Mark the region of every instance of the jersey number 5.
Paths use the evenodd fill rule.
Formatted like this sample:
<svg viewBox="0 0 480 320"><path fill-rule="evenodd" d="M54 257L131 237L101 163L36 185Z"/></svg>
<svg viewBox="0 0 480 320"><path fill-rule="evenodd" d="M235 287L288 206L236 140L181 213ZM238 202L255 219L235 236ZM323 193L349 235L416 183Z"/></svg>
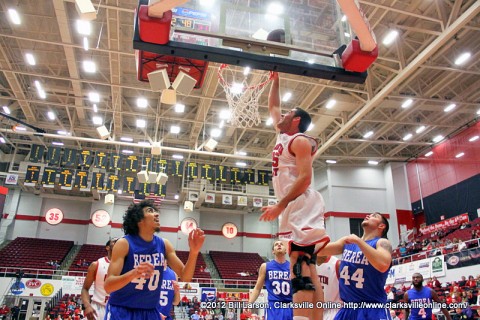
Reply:
<svg viewBox="0 0 480 320"><path fill-rule="evenodd" d="M365 280L363 276L363 271L365 271L361 268L359 268L350 276L348 268L348 266L344 266L340 273L340 279L344 279L345 285L350 285L350 281L355 281L356 283L356 288L362 289L363 287L363 283Z"/></svg>
<svg viewBox="0 0 480 320"><path fill-rule="evenodd" d="M154 272L152 276L148 279L149 283L148 284L148 288L150 291L154 291L157 289L159 282L160 278L160 274L159 270L154 270ZM143 290L144 286L147 281L146 279L142 278L137 278L133 280L130 282L138 284L134 288L138 290Z"/></svg>

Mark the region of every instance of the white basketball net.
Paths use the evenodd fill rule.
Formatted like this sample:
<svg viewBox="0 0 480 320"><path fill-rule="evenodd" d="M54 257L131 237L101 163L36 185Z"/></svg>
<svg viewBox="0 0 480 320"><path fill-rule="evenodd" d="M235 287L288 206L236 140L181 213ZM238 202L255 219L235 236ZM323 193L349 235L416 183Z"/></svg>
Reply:
<svg viewBox="0 0 480 320"><path fill-rule="evenodd" d="M239 74L240 74L229 68L225 63L220 66L218 73L219 81L225 92L231 115L230 118L230 123L234 126L243 128L252 127L260 124L261 120L258 110L259 105L258 101L260 96L268 83L272 78L273 72L268 72L260 75L258 74L250 75L251 80L248 82L247 76L244 76L242 81L237 80Z"/></svg>

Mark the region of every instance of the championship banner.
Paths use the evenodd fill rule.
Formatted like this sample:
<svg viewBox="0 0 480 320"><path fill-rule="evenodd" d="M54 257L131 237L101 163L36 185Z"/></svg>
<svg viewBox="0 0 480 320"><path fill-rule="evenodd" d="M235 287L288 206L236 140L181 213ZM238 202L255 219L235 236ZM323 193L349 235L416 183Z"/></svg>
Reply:
<svg viewBox="0 0 480 320"><path fill-rule="evenodd" d="M460 252L451 253L446 255L446 261L447 269L451 269L460 268L468 266L476 265L480 264L480 248L473 248L473 249L458 251Z"/></svg>
<svg viewBox="0 0 480 320"><path fill-rule="evenodd" d="M41 182L44 188L54 188L57 174L57 168L50 167L46 167L44 170L42 178L42 182Z"/></svg>
<svg viewBox="0 0 480 320"><path fill-rule="evenodd" d="M48 164L49 165L56 166L60 164L60 158L61 148L59 147L48 147L47 152L46 161Z"/></svg>
<svg viewBox="0 0 480 320"><path fill-rule="evenodd" d="M201 302L211 302L216 301L216 292L217 292L216 288L207 288L203 287L205 288L201 288Z"/></svg>
<svg viewBox="0 0 480 320"><path fill-rule="evenodd" d="M150 194L150 189L151 185L148 183L139 183L138 189L135 192L135 198L137 198L137 195L143 195Z"/></svg>
<svg viewBox="0 0 480 320"><path fill-rule="evenodd" d="M271 171L263 170L257 170L257 183L260 185L267 186L269 185L269 181L271 181Z"/></svg>
<svg viewBox="0 0 480 320"><path fill-rule="evenodd" d="M108 156L106 153L102 152L97 152L95 156L94 167L99 168L105 169L107 165Z"/></svg>
<svg viewBox="0 0 480 320"><path fill-rule="evenodd" d="M166 196L167 184L169 183L167 183L163 185L155 184L154 183L153 190L153 194L156 196Z"/></svg>
<svg viewBox="0 0 480 320"><path fill-rule="evenodd" d="M172 160L170 162L171 174L172 176L183 177L184 165L185 165L184 161Z"/></svg>
<svg viewBox="0 0 480 320"><path fill-rule="evenodd" d="M229 175L229 168L225 166L219 165L215 167L215 179L216 181L228 183Z"/></svg>
<svg viewBox="0 0 480 320"><path fill-rule="evenodd" d="M62 162L64 166L76 166L77 154L77 150L75 149L64 149L63 158L62 157Z"/></svg>
<svg viewBox="0 0 480 320"><path fill-rule="evenodd" d="M39 181L40 175L40 171L41 167L40 166L36 166L30 165L28 166L27 167L26 176L24 181L24 185L27 186L35 186Z"/></svg>
<svg viewBox="0 0 480 320"><path fill-rule="evenodd" d="M159 159L161 160L154 160L153 163L152 168L154 168L153 171L168 174L168 170L171 162L164 159ZM183 168L182 166L182 170L183 172Z"/></svg>
<svg viewBox="0 0 480 320"><path fill-rule="evenodd" d="M209 165L209 164L205 164L201 166L201 179L205 179L211 181L213 180L213 174L214 174L212 166Z"/></svg>
<svg viewBox="0 0 480 320"><path fill-rule="evenodd" d="M64 190L70 190L72 189L72 185L74 170L68 169L64 169L61 171L60 172L58 185Z"/></svg>
<svg viewBox="0 0 480 320"><path fill-rule="evenodd" d="M233 184L241 184L243 179L244 174L244 170L245 169L241 168L234 167L230 169L230 183Z"/></svg>
<svg viewBox="0 0 480 320"><path fill-rule="evenodd" d="M434 232L443 229L453 226L463 224L461 223L468 222L469 220L468 213L464 213L464 214L459 215L430 225L419 229L419 231L423 234Z"/></svg>
<svg viewBox="0 0 480 320"><path fill-rule="evenodd" d="M154 161L153 157L145 156L143 157L142 158L142 170L150 171L154 171L157 172L156 170L152 170L153 165Z"/></svg>
<svg viewBox="0 0 480 320"><path fill-rule="evenodd" d="M75 176L74 185L75 188L79 188L81 192L82 191L90 191L90 189L88 186L88 171L77 171Z"/></svg>
<svg viewBox="0 0 480 320"><path fill-rule="evenodd" d="M197 163L190 162L187 166L187 178L191 179L195 179L198 178L198 167Z"/></svg>
<svg viewBox="0 0 480 320"><path fill-rule="evenodd" d="M255 183L255 170L251 169L244 169L244 172L243 183L246 184L254 185Z"/></svg>
<svg viewBox="0 0 480 320"><path fill-rule="evenodd" d="M104 190L104 181L105 173L98 172L94 172L96 173L93 173L92 180L91 188L93 189L100 190Z"/></svg>
<svg viewBox="0 0 480 320"><path fill-rule="evenodd" d="M122 166L123 159L123 155L121 154L110 154L108 158L108 170L111 170L122 169L121 164Z"/></svg>
<svg viewBox="0 0 480 320"><path fill-rule="evenodd" d="M128 176L124 178L123 187L123 191L126 193L130 194L134 194L135 190L136 182L136 177L130 177Z"/></svg>
<svg viewBox="0 0 480 320"><path fill-rule="evenodd" d="M127 157L126 156L125 167L125 171L130 172L137 172L138 166L138 159L136 155L131 155Z"/></svg>
<svg viewBox="0 0 480 320"><path fill-rule="evenodd" d="M106 190L115 192L118 190L119 180L118 176L114 174L109 174L107 178L107 186Z"/></svg>
<svg viewBox="0 0 480 320"><path fill-rule="evenodd" d="M79 153L80 162L79 160L79 165L88 168L92 165L93 159L92 154L90 150L82 150L80 154Z"/></svg>
<svg viewBox="0 0 480 320"><path fill-rule="evenodd" d="M32 162L38 162L43 161L44 150L44 146L35 144L34 143L31 147L29 161Z"/></svg>

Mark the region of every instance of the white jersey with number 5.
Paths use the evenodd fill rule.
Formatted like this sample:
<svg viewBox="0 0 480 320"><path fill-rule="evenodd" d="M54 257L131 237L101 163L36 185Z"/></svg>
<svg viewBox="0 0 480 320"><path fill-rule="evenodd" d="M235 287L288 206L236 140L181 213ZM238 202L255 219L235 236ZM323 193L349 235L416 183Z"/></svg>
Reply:
<svg viewBox="0 0 480 320"><path fill-rule="evenodd" d="M339 270L340 260L334 256L330 256L326 261L319 266L316 266L317 273L324 292L324 302L331 302L342 303L339 292ZM338 309L333 308L324 308L324 320L333 320Z"/></svg>
<svg viewBox="0 0 480 320"><path fill-rule="evenodd" d="M279 217L279 238L284 241L292 241L296 244L303 246L318 244L317 250L327 244L329 240L325 233L324 218L325 205L322 195L310 186L305 192L294 200L290 202L286 208ZM290 191L299 174L296 165L296 157L291 148L292 142L299 137L306 137L311 143L312 148L311 151L312 155L317 151L317 144L316 140L309 136L302 133L298 133L293 135L283 134L278 134L276 145L272 153L272 179L276 197L279 201Z"/></svg>

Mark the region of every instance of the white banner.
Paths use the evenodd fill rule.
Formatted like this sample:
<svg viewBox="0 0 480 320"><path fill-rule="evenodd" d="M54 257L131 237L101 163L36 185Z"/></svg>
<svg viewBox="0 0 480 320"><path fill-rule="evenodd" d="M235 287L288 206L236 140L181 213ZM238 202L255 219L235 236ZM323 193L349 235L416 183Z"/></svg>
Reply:
<svg viewBox="0 0 480 320"><path fill-rule="evenodd" d="M436 265L435 270L437 270L435 276L445 276L445 267L443 267L443 274L441 270L438 270L438 260L439 258L443 265L443 256L436 256L438 257L424 259L403 264L399 265L392 266L389 271L386 283L387 284L410 282L414 273L420 273L425 280L431 278L433 273L432 269L432 265L433 261L436 261Z"/></svg>
<svg viewBox="0 0 480 320"><path fill-rule="evenodd" d="M192 300L194 296L195 297L200 301L201 297L201 292L200 288L199 283L179 282L180 292L180 297L182 298L186 295L188 299Z"/></svg>
<svg viewBox="0 0 480 320"><path fill-rule="evenodd" d="M444 261L444 257L445 256L442 255L431 258L431 276L442 277L446 275L446 265Z"/></svg>

